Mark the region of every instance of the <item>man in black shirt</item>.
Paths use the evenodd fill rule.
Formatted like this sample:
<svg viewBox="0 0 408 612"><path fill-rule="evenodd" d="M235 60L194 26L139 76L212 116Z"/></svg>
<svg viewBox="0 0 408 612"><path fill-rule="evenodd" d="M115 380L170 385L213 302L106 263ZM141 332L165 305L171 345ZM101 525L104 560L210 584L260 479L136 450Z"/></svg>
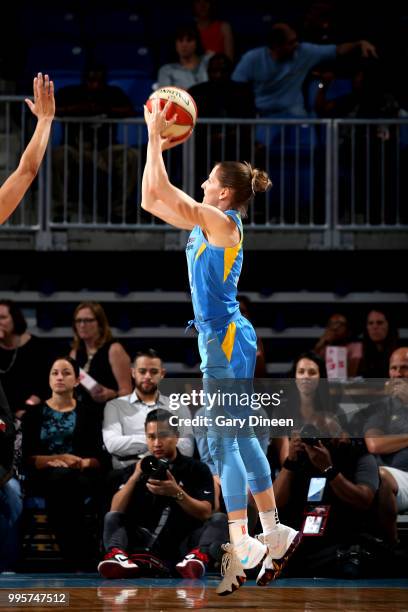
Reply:
<svg viewBox="0 0 408 612"><path fill-rule="evenodd" d="M202 576L209 559L210 548L218 553L216 544L220 545L228 539L227 516L220 514L211 515L214 502L214 490L211 472L205 464L182 455L177 449L178 431L171 423L171 415L168 411L157 409L148 413L145 424L146 440L150 455L141 460L124 475L124 482L112 499L111 510L104 518L104 544L107 554L97 568L104 578L133 577L139 575L144 563L143 556L136 554L129 556L127 551L141 549L155 554L150 559L150 564L158 568L160 563L156 556L173 564L192 548L191 552L175 568L184 577L197 578Z"/></svg>
<svg viewBox="0 0 408 612"><path fill-rule="evenodd" d="M311 567L306 560L312 555L326 547L335 545L348 546L354 543L365 526L368 518L367 512L372 506L379 484L378 467L372 455L368 454L361 441L351 440L341 435L341 428L335 417L327 416L319 420L316 439L302 439L298 432L294 432L289 443L289 455L274 483L275 494L281 517L284 516L285 523L296 529L300 529L305 518L304 513L307 503L307 496L311 478L317 477L326 479L323 497L320 503L330 507L324 534L318 537L304 537L298 553L288 569L293 573L303 572L305 576Z"/></svg>

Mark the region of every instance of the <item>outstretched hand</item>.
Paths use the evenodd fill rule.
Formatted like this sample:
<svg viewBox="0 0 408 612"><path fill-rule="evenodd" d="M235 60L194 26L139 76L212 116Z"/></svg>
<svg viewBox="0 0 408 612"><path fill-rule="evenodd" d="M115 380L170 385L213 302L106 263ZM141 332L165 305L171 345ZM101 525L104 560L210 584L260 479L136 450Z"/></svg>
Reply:
<svg viewBox="0 0 408 612"><path fill-rule="evenodd" d="M31 99L27 98L25 100L31 112L36 116L38 120L45 118L53 119L55 112L54 85L53 81L50 80L48 74L43 77L42 73L38 73L37 77L34 78L33 85L33 91L34 103Z"/></svg>

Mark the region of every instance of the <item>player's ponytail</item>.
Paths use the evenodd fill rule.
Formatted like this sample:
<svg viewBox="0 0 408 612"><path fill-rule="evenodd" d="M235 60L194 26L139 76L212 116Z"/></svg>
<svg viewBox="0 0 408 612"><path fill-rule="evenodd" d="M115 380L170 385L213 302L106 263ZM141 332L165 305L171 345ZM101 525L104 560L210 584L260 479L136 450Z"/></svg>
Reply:
<svg viewBox="0 0 408 612"><path fill-rule="evenodd" d="M250 199L257 193L266 191L273 185L268 175L265 171L253 167L247 162L220 162L217 166L217 178L222 186L230 188L232 192L231 207L239 211L242 217L246 217Z"/></svg>

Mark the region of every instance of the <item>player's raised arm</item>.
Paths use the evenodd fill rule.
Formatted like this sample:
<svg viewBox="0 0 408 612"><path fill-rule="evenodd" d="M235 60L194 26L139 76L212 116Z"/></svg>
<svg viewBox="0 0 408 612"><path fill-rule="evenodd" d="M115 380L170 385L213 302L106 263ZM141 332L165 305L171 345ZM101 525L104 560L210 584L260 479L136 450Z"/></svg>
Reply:
<svg viewBox="0 0 408 612"><path fill-rule="evenodd" d="M199 203L182 191L171 184L163 160L162 152L175 145L170 140L161 136L164 130L176 121L176 116L169 120L165 119L169 103L160 111L160 99L153 99L151 114L145 107L145 115L149 136L146 164L143 177L142 188L142 207L154 215L179 228L186 229L192 229L195 225L199 225L210 235L225 238L225 233L233 230L231 222L222 211L213 206ZM189 138L189 133L185 138Z"/></svg>
<svg viewBox="0 0 408 612"><path fill-rule="evenodd" d="M55 113L54 86L47 75L38 74L34 79L33 91L34 95L34 102L29 99L25 100L31 111L37 118L37 124L33 135L20 160L18 167L7 179L0 189L0 224L4 223L16 208L32 183L37 174L48 143L52 122Z"/></svg>

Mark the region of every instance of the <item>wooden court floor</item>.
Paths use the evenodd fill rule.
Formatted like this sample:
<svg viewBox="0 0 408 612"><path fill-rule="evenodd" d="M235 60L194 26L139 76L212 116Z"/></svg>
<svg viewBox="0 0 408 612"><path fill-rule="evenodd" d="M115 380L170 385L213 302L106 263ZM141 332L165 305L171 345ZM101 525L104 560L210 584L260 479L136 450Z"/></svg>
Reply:
<svg viewBox="0 0 408 612"><path fill-rule="evenodd" d="M257 587L253 581L248 581L240 590L228 597L220 597L214 592L218 580L210 577L205 581L173 580L135 580L105 581L93 574L85 575L26 575L0 576L0 611L18 610L27 612L31 609L35 611L64 609L76 612L115 612L131 610L152 610L161 612L192 609L225 611L244 610L248 611L305 612L321 611L326 612L408 612L408 581L403 580L351 581L289 579L279 581L265 588ZM47 594L59 602L43 604L34 601L34 594L38 594L44 599ZM20 595L20 602L25 593L27 601L31 597L31 603L18 604L16 595Z"/></svg>

